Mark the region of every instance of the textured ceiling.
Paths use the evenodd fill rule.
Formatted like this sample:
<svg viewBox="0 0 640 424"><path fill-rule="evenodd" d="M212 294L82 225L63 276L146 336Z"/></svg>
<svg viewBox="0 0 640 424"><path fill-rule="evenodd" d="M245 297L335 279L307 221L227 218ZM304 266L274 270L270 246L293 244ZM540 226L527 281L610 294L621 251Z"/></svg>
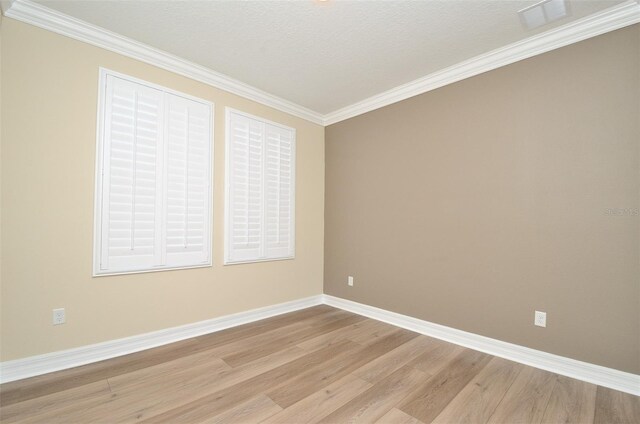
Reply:
<svg viewBox="0 0 640 424"><path fill-rule="evenodd" d="M323 114L328 113L475 56L594 13L623 2L623 0L570 0L571 16L533 31L525 31L516 12L539 1L521 0L361 1L331 0L324 2L309 0L286 1L168 1L37 0L40 4L181 57Z"/></svg>

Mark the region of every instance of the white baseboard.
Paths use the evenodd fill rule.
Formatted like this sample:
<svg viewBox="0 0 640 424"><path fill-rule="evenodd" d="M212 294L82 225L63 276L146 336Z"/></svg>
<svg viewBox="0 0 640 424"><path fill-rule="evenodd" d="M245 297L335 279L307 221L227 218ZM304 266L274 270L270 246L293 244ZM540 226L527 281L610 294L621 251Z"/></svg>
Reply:
<svg viewBox="0 0 640 424"><path fill-rule="evenodd" d="M0 382L5 383L100 361L148 349L190 338L214 332L278 315L321 304L322 296L318 295L270 306L185 325L91 345L24 358L0 363Z"/></svg>
<svg viewBox="0 0 640 424"><path fill-rule="evenodd" d="M338 308L384 322L422 334L520 363L562 375L635 395L640 397L640 375L633 374L568 358L490 338L444 326L397 313L325 294L323 298L323 303Z"/></svg>
<svg viewBox="0 0 640 424"><path fill-rule="evenodd" d="M96 344L0 363L0 382L4 383L105 360L256 321L277 315L321 304L325 304L426 335L517 362L580 380L640 396L640 376L536 350L467 332L325 294L310 297L186 325Z"/></svg>

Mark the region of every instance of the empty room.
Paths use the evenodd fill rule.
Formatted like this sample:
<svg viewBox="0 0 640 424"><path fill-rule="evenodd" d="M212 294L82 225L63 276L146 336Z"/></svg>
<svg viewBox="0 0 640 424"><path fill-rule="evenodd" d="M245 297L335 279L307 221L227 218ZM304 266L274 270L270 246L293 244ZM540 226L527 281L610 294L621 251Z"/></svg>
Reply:
<svg viewBox="0 0 640 424"><path fill-rule="evenodd" d="M107 423L378 423L385 424L640 423L640 0L0 0L0 422L58 424Z"/></svg>

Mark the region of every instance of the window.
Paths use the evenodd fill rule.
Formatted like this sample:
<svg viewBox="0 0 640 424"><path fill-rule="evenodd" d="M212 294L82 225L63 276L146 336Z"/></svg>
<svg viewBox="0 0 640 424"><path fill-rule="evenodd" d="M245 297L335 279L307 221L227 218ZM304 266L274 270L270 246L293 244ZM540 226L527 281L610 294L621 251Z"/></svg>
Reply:
<svg viewBox="0 0 640 424"><path fill-rule="evenodd" d="M213 104L142 81L101 69L97 140L94 275L150 271L211 265L211 149Z"/></svg>
<svg viewBox="0 0 640 424"><path fill-rule="evenodd" d="M226 109L226 147L225 264L294 258L295 251L295 130L234 110Z"/></svg>

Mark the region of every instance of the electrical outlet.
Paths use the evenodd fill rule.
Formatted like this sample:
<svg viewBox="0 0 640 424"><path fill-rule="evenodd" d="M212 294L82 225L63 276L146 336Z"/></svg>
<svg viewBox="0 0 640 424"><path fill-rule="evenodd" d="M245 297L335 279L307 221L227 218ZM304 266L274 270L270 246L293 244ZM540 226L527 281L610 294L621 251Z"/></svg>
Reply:
<svg viewBox="0 0 640 424"><path fill-rule="evenodd" d="M53 325L58 325L63 324L66 322L65 309L63 308L59 308L57 309L53 309Z"/></svg>
<svg viewBox="0 0 640 424"><path fill-rule="evenodd" d="M546 312L536 311L535 312L534 325L542 327L546 327Z"/></svg>
<svg viewBox="0 0 640 424"><path fill-rule="evenodd" d="M348 276L348 286L354 286L354 280L353 276Z"/></svg>

